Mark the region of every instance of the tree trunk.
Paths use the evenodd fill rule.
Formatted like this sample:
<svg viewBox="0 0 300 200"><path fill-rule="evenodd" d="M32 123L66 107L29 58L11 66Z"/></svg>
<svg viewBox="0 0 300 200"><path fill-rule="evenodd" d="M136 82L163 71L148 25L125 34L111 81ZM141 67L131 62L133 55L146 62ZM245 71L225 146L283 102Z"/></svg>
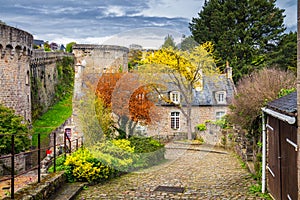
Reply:
<svg viewBox="0 0 300 200"><path fill-rule="evenodd" d="M187 129L188 133L187 131L188 140L192 140L193 139L192 136L192 132L191 121L191 117L189 117L191 116L187 117Z"/></svg>
<svg viewBox="0 0 300 200"><path fill-rule="evenodd" d="M192 136L192 129L191 116L192 104L191 106L192 101L190 101L190 102L187 106L187 114L186 118L187 124L187 130L188 140L192 140L193 139Z"/></svg>

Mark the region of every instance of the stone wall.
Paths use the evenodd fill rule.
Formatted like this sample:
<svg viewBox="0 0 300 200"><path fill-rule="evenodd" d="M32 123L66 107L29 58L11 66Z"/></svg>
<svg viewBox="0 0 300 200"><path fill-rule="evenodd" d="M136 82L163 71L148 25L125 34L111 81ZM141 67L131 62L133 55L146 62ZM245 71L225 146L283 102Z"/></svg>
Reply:
<svg viewBox="0 0 300 200"><path fill-rule="evenodd" d="M26 120L31 121L31 106L30 83L30 60L32 56L32 52L33 36L25 31L12 27L6 25L0 24L0 103L15 110L16 113L24 117Z"/></svg>
<svg viewBox="0 0 300 200"><path fill-rule="evenodd" d="M69 54L64 52L46 52L39 50L34 50L32 58L30 63L32 91L31 92L32 98L33 108L34 115L38 115L48 110L49 106L53 105L55 97L55 92L56 94L55 88L59 83L59 73L57 67L57 63L65 57L74 57L73 54Z"/></svg>
<svg viewBox="0 0 300 200"><path fill-rule="evenodd" d="M75 68L77 80L75 80L75 86L77 81L87 81L93 84L96 84L100 76L105 72L115 72L121 69L125 72L128 71L128 55L129 49L125 47L110 45L96 45L78 44L73 45L73 52L75 56L76 60L76 68Z"/></svg>
<svg viewBox="0 0 300 200"><path fill-rule="evenodd" d="M15 110L16 114L23 116L27 121L32 122L32 95L36 95L35 98L39 101L33 103L43 105L42 113L44 112L52 105L55 92L55 85L58 84L58 73L56 67L56 63L61 60L66 56L73 56L73 54L67 54L63 52L46 52L39 50L33 50L33 37L31 34L19 29L5 25L0 24L0 102L6 106ZM38 87L38 92L32 94L32 90L37 90ZM32 88L32 83L34 84Z"/></svg>
<svg viewBox="0 0 300 200"><path fill-rule="evenodd" d="M18 154L17 156L16 154L14 161L15 159L15 166L14 170L17 174L25 171L26 169L26 155L24 154ZM11 157L7 157L0 160L0 175L10 175L11 173ZM10 153L8 156L11 155Z"/></svg>

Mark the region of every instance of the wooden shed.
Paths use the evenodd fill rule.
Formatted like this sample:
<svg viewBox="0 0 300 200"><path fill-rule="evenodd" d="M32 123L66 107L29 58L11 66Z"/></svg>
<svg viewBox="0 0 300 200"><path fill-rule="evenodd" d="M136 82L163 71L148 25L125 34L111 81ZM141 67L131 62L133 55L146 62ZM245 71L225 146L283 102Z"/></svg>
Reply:
<svg viewBox="0 0 300 200"><path fill-rule="evenodd" d="M298 149L297 138L297 119L296 121L297 113L297 93L295 92L288 95L268 103L266 107L262 109L266 117L266 123L264 124L265 130L267 140L266 151L267 149L266 160L266 164L265 168L266 170L267 188L272 197L277 200L283 199L294 200L298 199L297 153Z"/></svg>

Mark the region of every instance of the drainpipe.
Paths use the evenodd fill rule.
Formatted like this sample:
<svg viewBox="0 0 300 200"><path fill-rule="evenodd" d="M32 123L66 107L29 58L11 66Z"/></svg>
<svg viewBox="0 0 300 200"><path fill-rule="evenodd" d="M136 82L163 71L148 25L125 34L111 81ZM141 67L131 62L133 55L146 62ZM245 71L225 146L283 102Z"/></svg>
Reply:
<svg viewBox="0 0 300 200"><path fill-rule="evenodd" d="M265 115L263 111L262 113L262 193L265 193L266 177L266 130L265 119Z"/></svg>

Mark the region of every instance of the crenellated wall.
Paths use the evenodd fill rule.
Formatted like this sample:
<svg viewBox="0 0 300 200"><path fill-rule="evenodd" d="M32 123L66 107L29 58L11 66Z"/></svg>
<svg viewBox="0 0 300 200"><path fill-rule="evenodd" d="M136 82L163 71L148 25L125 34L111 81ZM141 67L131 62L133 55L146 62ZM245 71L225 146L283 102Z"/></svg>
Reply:
<svg viewBox="0 0 300 200"><path fill-rule="evenodd" d="M2 103L6 106L14 109L17 114L24 116L26 120L31 121L31 111L30 78L30 60L32 56L32 51L33 37L30 33L5 25L0 24L0 103Z"/></svg>
<svg viewBox="0 0 300 200"><path fill-rule="evenodd" d="M27 121L31 122L34 109L34 106L38 105L42 105L42 110L39 112L45 112L52 103L55 96L55 88L58 83L58 78L57 63L61 61L65 56L74 58L74 54L69 54L62 52L46 52L39 50L33 50L33 37L31 34L19 29L5 25L0 24L0 103L15 110L16 114L23 116ZM32 101L34 105L32 107Z"/></svg>
<svg viewBox="0 0 300 200"><path fill-rule="evenodd" d="M24 116L27 121L31 122L33 118L46 111L52 105L56 95L56 87L61 84L63 79L57 66L65 57L71 57L73 62L75 59L75 98L79 94L86 81L97 84L99 77L106 71L117 71L121 69L128 72L128 55L129 49L125 47L110 45L77 44L73 46L73 54L69 54L62 52L46 52L39 50L33 50L33 37L31 34L19 29L5 25L0 24L0 103L15 110L17 114ZM74 71L74 63L72 65Z"/></svg>

